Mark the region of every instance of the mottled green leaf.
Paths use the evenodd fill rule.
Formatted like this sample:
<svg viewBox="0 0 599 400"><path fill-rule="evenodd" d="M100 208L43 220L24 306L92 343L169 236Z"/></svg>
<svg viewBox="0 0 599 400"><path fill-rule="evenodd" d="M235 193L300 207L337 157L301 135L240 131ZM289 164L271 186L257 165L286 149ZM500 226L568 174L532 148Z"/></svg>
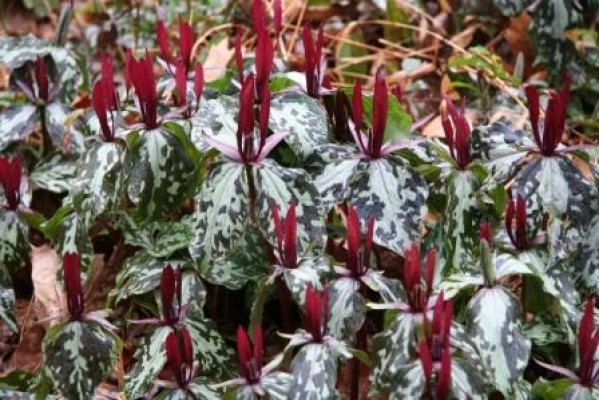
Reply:
<svg viewBox="0 0 599 400"><path fill-rule="evenodd" d="M421 397L426 386L426 379L420 361L416 361L405 365L400 365L396 370L392 382L391 381L390 399L395 400L406 399L411 398L416 399Z"/></svg>
<svg viewBox="0 0 599 400"><path fill-rule="evenodd" d="M15 297L10 275L2 263L0 263L0 321L4 322L8 328L14 332L18 332L17 322L14 309Z"/></svg>
<svg viewBox="0 0 599 400"><path fill-rule="evenodd" d="M72 154L54 153L44 159L36 165L33 171L29 176L29 181L33 186L34 189L44 189L59 194L68 192L73 186L73 179L75 176L77 159Z"/></svg>
<svg viewBox="0 0 599 400"><path fill-rule="evenodd" d="M162 129L150 131L142 131L138 141L128 154L128 163L131 167L128 183L128 194L133 202L138 205L140 216L147 218L172 212L190 192L190 185L194 183L193 175L195 169L195 165L183 143L174 135Z"/></svg>
<svg viewBox="0 0 599 400"><path fill-rule="evenodd" d="M167 326L162 326L155 329L152 334L141 339L137 347L134 357L136 361L134 367L125 377L125 391L127 398L134 399L138 398L148 390L158 374L163 368L166 363L166 357L165 342L167 337L171 331L171 328Z"/></svg>
<svg viewBox="0 0 599 400"><path fill-rule="evenodd" d="M328 134L327 117L326 112L319 102L300 91L291 91L272 97L269 121L269 127L275 132L289 132L284 140L294 151L301 159L305 159L318 149L318 146L326 143Z"/></svg>
<svg viewBox="0 0 599 400"><path fill-rule="evenodd" d="M352 340L354 336L361 328L366 318L366 308L364 298L359 294L360 283L352 278L341 277L329 283L329 290L330 318L327 325L329 333L334 337L341 340Z"/></svg>
<svg viewBox="0 0 599 400"><path fill-rule="evenodd" d="M99 382L111 373L121 352L122 344L119 338L96 323L69 322L64 324L60 324L53 327L47 332L43 342L44 367L56 387L69 399L91 399Z"/></svg>
<svg viewBox="0 0 599 400"><path fill-rule="evenodd" d="M493 379L495 386L508 397L513 390L512 385L521 378L528 363L530 354L530 342L522 332L521 319L522 313L520 304L514 296L501 286L483 288L478 291L468 304L467 310L469 331L474 342L482 355L483 363Z"/></svg>
<svg viewBox="0 0 599 400"><path fill-rule="evenodd" d="M39 120L39 115L35 106L29 105L20 105L18 106L12 106L7 108L0 113L0 150L2 150L10 144L21 140L33 133Z"/></svg>
<svg viewBox="0 0 599 400"><path fill-rule="evenodd" d="M0 269L3 265L10 269L16 268L20 266L28 256L29 247L28 236L29 229L25 222L18 212L3 209L0 213L0 232L3 232L0 236Z"/></svg>
<svg viewBox="0 0 599 400"><path fill-rule="evenodd" d="M337 365L336 358L331 349L326 345L317 343L311 343L302 347L294 358L291 364L291 372L292 378L287 399L299 400L308 399L330 399L336 397Z"/></svg>

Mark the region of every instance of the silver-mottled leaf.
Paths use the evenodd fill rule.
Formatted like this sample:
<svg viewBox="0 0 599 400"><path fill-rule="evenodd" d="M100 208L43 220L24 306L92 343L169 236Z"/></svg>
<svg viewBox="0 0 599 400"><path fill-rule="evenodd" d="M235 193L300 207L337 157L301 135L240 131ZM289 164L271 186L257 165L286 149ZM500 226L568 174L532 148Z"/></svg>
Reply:
<svg viewBox="0 0 599 400"><path fill-rule="evenodd" d="M245 172L243 165L222 161L216 161L213 165L197 198L197 210L194 216L197 222L195 229L195 236L190 246L190 252L196 261L210 264L216 259L226 256L235 246L248 222L249 202Z"/></svg>
<svg viewBox="0 0 599 400"><path fill-rule="evenodd" d="M287 399L300 400L312 400L331 399L336 396L336 391L335 387L337 379L337 360L331 349L327 345L316 343L309 343L301 348L291 363L291 371L292 378Z"/></svg>
<svg viewBox="0 0 599 400"><path fill-rule="evenodd" d="M467 314L469 323L468 327L472 338L483 358L483 363L491 376L495 385L504 395L509 396L512 390L512 385L521 378L528 363L531 345L529 341L522 332L521 319L521 307L517 299L502 286L480 289L468 303Z"/></svg>
<svg viewBox="0 0 599 400"><path fill-rule="evenodd" d="M72 124L68 123L69 119L69 114L71 111L67 105L60 103L51 103L45 107L46 124L48 131L48 133L54 145L62 149L75 152L82 152L84 148L83 137L81 134Z"/></svg>
<svg viewBox="0 0 599 400"><path fill-rule="evenodd" d="M204 377L198 377L188 384L187 390L176 388L170 389L166 389L160 392L156 398L156 400L190 400L194 399L191 394L195 395L195 400L218 400L222 398L222 395L212 388L210 382Z"/></svg>
<svg viewBox="0 0 599 400"><path fill-rule="evenodd" d="M150 388L159 372L163 369L166 362L165 340L171 331L171 328L167 326L162 326L155 329L151 335L143 338L138 345L134 357L136 360L134 367L125 377L125 391L127 398L134 399L138 398Z"/></svg>
<svg viewBox="0 0 599 400"><path fill-rule="evenodd" d="M305 159L317 150L319 146L327 142L328 130L326 112L319 102L300 91L292 91L283 93L272 98L269 121L269 127L275 132L289 132L284 140L294 151L301 159Z"/></svg>
<svg viewBox="0 0 599 400"><path fill-rule="evenodd" d="M266 273L266 268L268 261L262 237L258 230L248 225L243 230L240 237L230 241L232 247L229 253L224 256L215 259L209 263L202 263L201 268L201 276L210 283L217 285L222 285L232 290L237 290L242 288L247 282L260 280Z"/></svg>
<svg viewBox="0 0 599 400"><path fill-rule="evenodd" d="M76 198L80 198L80 209L89 214L92 218L116 206L123 197L123 166L125 153L123 147L118 143L95 142L89 146L77 167L76 177L73 182L72 195Z"/></svg>
<svg viewBox="0 0 599 400"><path fill-rule="evenodd" d="M412 399L420 399L426 386L426 379L420 361L416 361L408 364L399 366L395 371L391 384L389 400Z"/></svg>
<svg viewBox="0 0 599 400"><path fill-rule="evenodd" d="M17 268L21 266L24 261L28 256L29 247L28 236L29 231L28 227L18 212L3 209L0 213L0 232L3 232L0 236L0 265L10 268Z"/></svg>
<svg viewBox="0 0 599 400"><path fill-rule="evenodd" d="M303 307L305 298L305 291L310 284L317 290L321 290L322 286L321 282L323 276L330 272L331 268L327 258L323 257L303 257L296 268L292 269L285 269L283 272L283 277L288 288L295 302L301 307Z"/></svg>
<svg viewBox="0 0 599 400"><path fill-rule="evenodd" d="M170 213L179 205L185 196L189 193L190 185L193 181L194 163L182 142L174 135L162 129L141 132L139 140L128 153L128 163L131 167L128 183L128 194L133 202L138 205L141 216L147 217Z"/></svg>
<svg viewBox="0 0 599 400"><path fill-rule="evenodd" d="M599 390L595 388L584 386L580 384L573 384L565 391L564 395L563 400L596 400L599 395Z"/></svg>
<svg viewBox="0 0 599 400"><path fill-rule="evenodd" d="M278 205L281 216L285 215L292 200L297 202L296 210L298 227L297 232L299 250L303 252L311 245L313 249L321 249L324 244L324 214L321 207L319 195L309 175L304 170L285 168L280 166L271 160L265 160L259 168L254 169L257 195L257 213L259 224L266 236L272 244L276 244L276 235L274 229L274 221L272 217L272 204Z"/></svg>
<svg viewBox="0 0 599 400"><path fill-rule="evenodd" d="M93 247L86 223L84 214L79 214L75 212L71 212L62 219L60 229L57 236L53 239L57 245L58 252L61 257L68 253L76 253L80 255L82 269L86 270L91 265L93 256Z"/></svg>
<svg viewBox="0 0 599 400"><path fill-rule="evenodd" d="M36 165L33 171L29 176L29 182L33 185L33 189L44 189L58 194L68 192L73 186L73 179L75 176L77 158L72 155L74 154L53 153Z"/></svg>
<svg viewBox="0 0 599 400"><path fill-rule="evenodd" d="M96 387L104 378L112 372L122 349L122 344L119 338L96 323L69 322L52 327L47 333L42 344L44 356L44 368L59 391L69 399L91 399Z"/></svg>
<svg viewBox="0 0 599 400"><path fill-rule="evenodd" d="M12 106L7 108L0 113L0 150L2 150L10 144L21 140L33 133L39 120L39 115L35 106L29 105L20 105L18 106Z"/></svg>
<svg viewBox="0 0 599 400"><path fill-rule="evenodd" d="M330 334L334 337L340 340L352 340L364 323L366 315L365 301L359 292L360 287L360 283L352 278L341 277L329 283L329 292L330 316L327 327Z"/></svg>
<svg viewBox="0 0 599 400"><path fill-rule="evenodd" d="M274 372L264 376L261 380L261 385L270 398L274 400L284 400L288 398L291 383L292 379L292 375L288 373L282 372Z"/></svg>
<svg viewBox="0 0 599 400"><path fill-rule="evenodd" d="M405 365L410 362L415 350L415 339L416 329L418 322L417 316L407 313L401 313L396 316L394 321L382 332L374 336L372 348L372 360L371 375L370 379L373 383L373 387L378 390L387 391L397 375Z"/></svg>
<svg viewBox="0 0 599 400"><path fill-rule="evenodd" d="M582 281L586 287L592 290L596 289L599 285L599 215L596 215L590 222L589 230L585 236L582 246L581 252L577 262L574 264L581 275Z"/></svg>
<svg viewBox="0 0 599 400"><path fill-rule="evenodd" d="M14 332L18 332L17 324L14 307L15 301L15 296L10 275L2 263L0 263L0 321L4 322L8 328Z"/></svg>
<svg viewBox="0 0 599 400"><path fill-rule="evenodd" d="M192 341L195 357L200 363L200 371L205 374L221 379L231 378L235 373L234 351L226 344L224 339L218 331L215 323L211 320L202 316L201 312L196 310L189 314L183 322L189 331Z"/></svg>

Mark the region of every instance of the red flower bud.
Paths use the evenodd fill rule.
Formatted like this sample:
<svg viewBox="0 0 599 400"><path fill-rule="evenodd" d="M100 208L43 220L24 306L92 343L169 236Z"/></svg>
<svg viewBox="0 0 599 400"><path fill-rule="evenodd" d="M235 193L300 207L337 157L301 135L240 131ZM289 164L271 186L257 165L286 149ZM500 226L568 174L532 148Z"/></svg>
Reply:
<svg viewBox="0 0 599 400"><path fill-rule="evenodd" d="M255 327L253 349L246 332L242 326L239 326L237 332L237 350L238 368L241 376L245 378L247 383L251 385L256 384L260 382L262 367L263 340L262 329L260 326Z"/></svg>
<svg viewBox="0 0 599 400"><path fill-rule="evenodd" d="M491 230L491 226L489 222L484 222L480 224L479 231L480 240L484 240L485 241L490 245L492 242Z"/></svg>
<svg viewBox="0 0 599 400"><path fill-rule="evenodd" d="M311 31L308 25L305 25L302 35L302 39L305 53L306 73L306 90L308 95L312 97L319 97L322 78L321 64L322 58L322 49L324 42L322 26L320 29L316 43L315 45L313 41Z"/></svg>
<svg viewBox="0 0 599 400"><path fill-rule="evenodd" d="M280 219L278 208L276 204L272 204L272 211L276 236L277 238L277 246L279 262L281 265L287 268L296 268L298 259L297 254L297 231L296 202L292 202L289 207L284 221Z"/></svg>
<svg viewBox="0 0 599 400"><path fill-rule="evenodd" d="M196 105L197 109L199 109L201 98L203 93L204 85L204 75L203 68L201 64L197 64L195 68L194 75L194 92L196 100Z"/></svg>
<svg viewBox="0 0 599 400"><path fill-rule="evenodd" d="M599 347L599 326L596 327L594 323L594 316L595 304L593 298L589 298L586 302L582 318L580 322L578 336L578 346L580 361L579 373L578 374L581 384L589 386L595 385L599 383L599 361L595 360L595 355Z"/></svg>
<svg viewBox="0 0 599 400"><path fill-rule="evenodd" d="M167 337L165 346L166 350L166 356L169 367L175 377L177 383L180 388L186 388L193 378L193 351L191 338L188 329L184 327L181 329L180 336L175 330L171 331Z"/></svg>
<svg viewBox="0 0 599 400"><path fill-rule="evenodd" d="M281 0L273 0L273 28L277 36L280 32L282 28L282 23L283 15L282 4Z"/></svg>
<svg viewBox="0 0 599 400"><path fill-rule="evenodd" d="M360 229L359 216L354 207L350 205L348 209L346 234L347 250L347 268L351 271L354 278L358 279L364 275L370 268L370 258L373 246L374 221L374 217L371 217L368 222L367 231L363 250L360 245Z"/></svg>
<svg viewBox="0 0 599 400"><path fill-rule="evenodd" d="M321 292L316 292L311 284L306 290L305 299L305 313L307 329L312 336L314 342L321 343L326 333L326 327L328 322L329 304L329 293L328 288Z"/></svg>
<svg viewBox="0 0 599 400"><path fill-rule="evenodd" d="M516 249L523 251L530 249L532 246L532 241L528 239L527 228L527 212L525 199L519 194L516 199L510 199L507 205L505 221L505 227L510 240Z"/></svg>
<svg viewBox="0 0 599 400"><path fill-rule="evenodd" d="M179 38L180 52L180 56L185 65L187 70L189 70L191 66L191 59L194 39L193 36L193 30L191 26L183 20L179 20Z"/></svg>
<svg viewBox="0 0 599 400"><path fill-rule="evenodd" d="M160 55L162 59L168 63L171 63L172 57L170 50L169 42L168 33L165 26L163 21L158 21L157 26L157 39L158 45L160 49Z"/></svg>
<svg viewBox="0 0 599 400"><path fill-rule="evenodd" d="M76 321L82 321L84 310L84 296L81 283L80 270L80 261L79 256L75 253L68 253L63 256L64 279L68 309L71 316L71 320Z"/></svg>
<svg viewBox="0 0 599 400"><path fill-rule="evenodd" d="M459 111L448 97L445 97L445 107L441 108L442 124L444 131L446 140L452 157L456 162L460 169L465 169L470 162L470 156L469 152L468 141L471 131L465 113L463 101Z"/></svg>
<svg viewBox="0 0 599 400"><path fill-rule="evenodd" d="M175 104L180 107L183 107L187 105L187 66L183 60L179 60L176 65L175 70L175 80L176 88L177 92L175 96L176 100Z"/></svg>
<svg viewBox="0 0 599 400"><path fill-rule="evenodd" d="M107 90L109 90L110 85L105 82L106 77L98 80L94 86L92 92L92 104L95 111L105 140L109 142L114 141L114 127L108 122L108 113L110 112L110 108L111 98L113 98ZM113 122L112 117L111 113L111 122Z"/></svg>
<svg viewBox="0 0 599 400"><path fill-rule="evenodd" d="M22 173L20 156L15 155L10 159L6 156L0 156L0 184L3 189L3 193L8 205L8 210L16 211L20 203L20 201L21 171Z"/></svg>
<svg viewBox="0 0 599 400"><path fill-rule="evenodd" d="M38 88L38 98L46 102L49 100L49 84L47 68L46 64L43 58L38 56L34 64L35 78Z"/></svg>
<svg viewBox="0 0 599 400"><path fill-rule="evenodd" d="M179 321L181 316L182 296L182 275L180 269L174 270L168 263L164 268L162 273L160 285L162 308L163 320L165 324L172 326L176 325ZM174 305L175 295L177 299L177 306Z"/></svg>
<svg viewBox="0 0 599 400"><path fill-rule="evenodd" d="M156 129L159 125L157 115L158 97L156 91L156 84L154 75L152 62L148 54L145 58L141 58L138 62L133 56L129 61L127 68L129 77L137 95L138 102L144 123L148 130Z"/></svg>
<svg viewBox="0 0 599 400"><path fill-rule="evenodd" d="M260 33L259 30L256 49L256 92L259 101L268 89L268 87L270 74L272 70L274 62L274 52L271 40L266 31ZM254 3L261 3L263 0L255 0Z"/></svg>

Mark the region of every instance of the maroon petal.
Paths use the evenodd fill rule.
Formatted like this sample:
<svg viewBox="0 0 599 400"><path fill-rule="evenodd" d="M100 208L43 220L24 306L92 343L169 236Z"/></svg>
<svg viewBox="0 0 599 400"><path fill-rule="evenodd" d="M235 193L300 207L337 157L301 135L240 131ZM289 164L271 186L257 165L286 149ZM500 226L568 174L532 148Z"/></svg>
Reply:
<svg viewBox="0 0 599 400"><path fill-rule="evenodd" d="M360 275L360 246L359 237L360 231L359 216L354 207L350 205L348 209L346 233L347 253L347 267L356 278Z"/></svg>
<svg viewBox="0 0 599 400"><path fill-rule="evenodd" d="M256 92L259 97L260 95L259 101L267 89L270 75L272 70L274 61L274 52L271 40L267 33L265 32L258 35L256 50ZM255 2L261 2L261 0L255 0Z"/></svg>
<svg viewBox="0 0 599 400"><path fill-rule="evenodd" d="M531 124L534 136L537 145L541 150L543 147L543 143L540 136L539 127L540 103L539 99L539 95L537 89L532 86L528 85L524 88L528 103L528 107Z"/></svg>
<svg viewBox="0 0 599 400"><path fill-rule="evenodd" d="M8 204L8 209L15 211L17 210L20 203L21 167L21 161L19 156L15 155L10 159L6 156L0 156L0 185L2 185L5 197Z"/></svg>
<svg viewBox="0 0 599 400"><path fill-rule="evenodd" d="M252 354L248 337L246 332L242 326L239 326L237 332L237 353L238 367L240 375L249 380L251 379L249 367L252 358Z"/></svg>
<svg viewBox="0 0 599 400"><path fill-rule="evenodd" d="M383 143L387 117L388 115L388 94L387 85L383 74L383 70L382 68L378 70L375 79L373 106L372 148L370 149L370 153L373 158L377 158L380 157L382 145Z"/></svg>
<svg viewBox="0 0 599 400"><path fill-rule="evenodd" d="M430 382L432 376L433 366L433 360L426 340L422 340L418 346L419 356L422 366L424 374L426 378L427 382Z"/></svg>
<svg viewBox="0 0 599 400"><path fill-rule="evenodd" d="M320 62L320 60L317 49L314 44L311 31L308 25L305 25L302 34L302 40L304 49L305 61L306 90L308 95L312 97L317 97L319 94L319 86L317 70Z"/></svg>
<svg viewBox="0 0 599 400"><path fill-rule="evenodd" d="M273 0L273 28L277 36L280 32L282 28L282 17L283 19L282 1L280 0Z"/></svg>
<svg viewBox="0 0 599 400"><path fill-rule="evenodd" d="M259 324L258 326L256 326L254 331L253 346L253 355L255 367L261 368L262 364L263 352L263 335L262 328Z"/></svg>
<svg viewBox="0 0 599 400"><path fill-rule="evenodd" d="M273 216L274 228L275 233L277 241L277 249L279 253L280 257L284 257L284 246L283 248L285 232L283 225L280 218L278 206L274 201L271 205L271 212Z"/></svg>
<svg viewBox="0 0 599 400"><path fill-rule="evenodd" d="M362 125L364 113L363 109L362 98L362 87L360 81L356 80L354 84L353 94L352 99L352 115L353 123L358 131L361 125Z"/></svg>
<svg viewBox="0 0 599 400"><path fill-rule="evenodd" d="M38 57L34 64L36 82L38 86L38 96L41 100L48 101L49 97L49 84L47 68L45 61L42 57Z"/></svg>
<svg viewBox="0 0 599 400"><path fill-rule="evenodd" d="M81 322L84 310L84 297L81 283L80 270L80 261L79 256L75 253L68 253L63 256L64 278L68 309L72 320Z"/></svg>
<svg viewBox="0 0 599 400"><path fill-rule="evenodd" d="M585 304L583 315L579 324L578 341L578 346L580 361L579 373L578 375L583 383L590 384L593 382L594 359L599 343L599 328L595 328L594 323L594 311L595 307L593 298L589 298Z"/></svg>
<svg viewBox="0 0 599 400"><path fill-rule="evenodd" d="M452 369L451 360L451 351L449 347L449 342L446 342L445 348L443 354L441 361L441 365L440 370L437 377L437 391L436 389L437 398L442 400L450 398L450 390Z"/></svg>
<svg viewBox="0 0 599 400"><path fill-rule="evenodd" d="M118 98L116 88L114 82L114 73L113 68L112 61L109 56L104 54L102 57L101 65L102 75L102 81L104 86L104 90L106 102L108 110L115 111L118 107Z"/></svg>
<svg viewBox="0 0 599 400"><path fill-rule="evenodd" d="M252 5L252 19L255 32L259 35L268 34L266 23L266 19L267 15L263 0L253 0Z"/></svg>
<svg viewBox="0 0 599 400"><path fill-rule="evenodd" d="M480 224L479 230L479 234L480 240L484 240L485 241L490 245L492 242L491 230L491 226L489 222L485 221Z"/></svg>
<svg viewBox="0 0 599 400"><path fill-rule="evenodd" d="M195 68L194 75L194 92L197 104L196 106L199 110L199 107L204 87L204 75L203 68L201 64L197 64Z"/></svg>
<svg viewBox="0 0 599 400"><path fill-rule="evenodd" d="M284 227L285 229L285 241L284 245L285 257L286 266L291 268L297 266L297 219L296 210L297 206L296 202L292 202L290 205L286 215Z"/></svg>
<svg viewBox="0 0 599 400"><path fill-rule="evenodd" d="M134 88L138 98L143 120L146 128L150 130L158 127L157 111L158 101L156 90L156 83L153 71L153 64L148 54L147 57L137 60L132 56L127 66L129 78Z"/></svg>
<svg viewBox="0 0 599 400"><path fill-rule="evenodd" d="M180 46L181 58L188 70L191 65L191 60L193 44L194 39L193 36L193 30L191 26L183 20L179 20L179 44Z"/></svg>
<svg viewBox="0 0 599 400"><path fill-rule="evenodd" d="M157 26L157 40L160 51L160 55L162 59L169 63L171 62L172 58L170 51L169 43L168 34L163 21L158 21Z"/></svg>
<svg viewBox="0 0 599 400"><path fill-rule="evenodd" d="M160 286L163 315L164 320L169 324L177 323L177 317L173 309L176 287L176 273L169 263L164 268L162 273Z"/></svg>
<svg viewBox="0 0 599 400"><path fill-rule="evenodd" d="M92 103L94 110L96 114L101 127L102 133L106 141L112 141L114 137L112 130L108 122L108 109L106 91L107 84L106 86L104 79L97 81L92 90Z"/></svg>

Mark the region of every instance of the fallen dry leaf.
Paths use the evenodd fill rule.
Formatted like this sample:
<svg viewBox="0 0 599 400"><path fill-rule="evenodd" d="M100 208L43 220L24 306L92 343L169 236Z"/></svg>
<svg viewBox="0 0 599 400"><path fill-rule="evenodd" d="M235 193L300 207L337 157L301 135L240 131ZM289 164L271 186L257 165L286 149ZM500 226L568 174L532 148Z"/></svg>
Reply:
<svg viewBox="0 0 599 400"><path fill-rule="evenodd" d="M209 51L206 59L203 65L205 82L210 82L220 78L224 75L228 64L234 53L234 48L229 49L228 43L229 39L225 37L217 44L211 47Z"/></svg>
<svg viewBox="0 0 599 400"><path fill-rule="evenodd" d="M66 304L65 297L62 286L57 281L57 272L60 267L60 260L56 250L47 245L43 245L39 247L31 246L32 279L34 288L34 295L36 303L35 312L38 319L42 320L60 315L63 308L62 306ZM53 319L44 324L50 326L59 321Z"/></svg>

